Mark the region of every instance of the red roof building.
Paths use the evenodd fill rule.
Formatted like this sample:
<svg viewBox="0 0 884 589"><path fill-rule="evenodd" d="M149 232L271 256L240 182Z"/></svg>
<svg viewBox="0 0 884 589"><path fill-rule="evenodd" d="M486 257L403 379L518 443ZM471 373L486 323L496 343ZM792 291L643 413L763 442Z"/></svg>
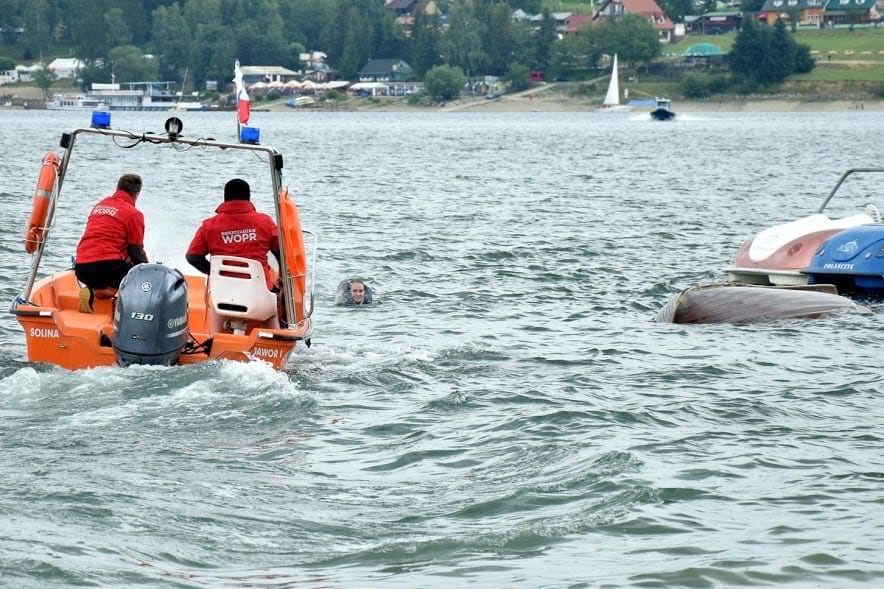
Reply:
<svg viewBox="0 0 884 589"><path fill-rule="evenodd" d="M668 17L654 0L605 0L592 17L594 21L607 18L616 18L630 14L645 16L658 33L661 41L667 43L672 41L674 25Z"/></svg>

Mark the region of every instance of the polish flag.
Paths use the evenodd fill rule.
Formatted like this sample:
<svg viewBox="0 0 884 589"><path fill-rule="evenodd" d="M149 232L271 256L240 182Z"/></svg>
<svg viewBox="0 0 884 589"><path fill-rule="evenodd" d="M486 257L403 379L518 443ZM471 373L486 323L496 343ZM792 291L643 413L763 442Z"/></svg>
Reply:
<svg viewBox="0 0 884 589"><path fill-rule="evenodd" d="M240 69L240 63L236 59L235 66L233 83L234 81L237 104L237 110L239 123L247 126L250 115L250 100L242 79L242 73Z"/></svg>

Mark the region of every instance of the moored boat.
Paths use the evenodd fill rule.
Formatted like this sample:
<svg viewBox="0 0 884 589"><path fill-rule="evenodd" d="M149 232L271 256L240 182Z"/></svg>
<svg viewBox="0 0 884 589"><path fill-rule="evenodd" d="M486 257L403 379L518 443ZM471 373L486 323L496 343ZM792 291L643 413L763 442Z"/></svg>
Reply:
<svg viewBox="0 0 884 589"><path fill-rule="evenodd" d="M868 224L841 231L822 243L815 253L809 266L802 271L807 275L809 284L834 284L840 292L860 294L879 295L884 294L884 224Z"/></svg>
<svg viewBox="0 0 884 589"><path fill-rule="evenodd" d="M46 108L49 110L86 110L90 111L108 109L108 104L102 99L86 95L74 95L56 94L51 101L46 102Z"/></svg>
<svg viewBox="0 0 884 589"><path fill-rule="evenodd" d="M52 151L45 156L25 237L25 250L32 255L28 280L10 308L24 329L28 360L74 369L117 364L186 364L215 359L247 360L262 359L281 369L289 367L290 354L298 345L309 345L312 329L313 294L316 242L315 236L301 227L297 206L282 183L283 155L272 147L249 143L226 143L204 139L187 139L180 134L183 126L179 118L168 119L165 134L111 130L108 113L96 113L92 127L75 129L61 135L61 156ZM266 161L279 233L281 261L278 270L281 288L280 298L268 290L260 262L231 256L212 256L210 276L186 275L173 267L155 263L137 265L126 275L117 292L96 293L91 305L83 305L83 291L72 269L41 275L40 264L51 238L51 230L75 145L86 138L102 140L112 148L167 146L179 153L213 150ZM305 236L311 238L309 265Z"/></svg>
<svg viewBox="0 0 884 589"><path fill-rule="evenodd" d="M835 218L828 216L824 210L849 176L859 173L884 173L884 168L854 168L844 172L834 188L823 201L817 212L790 222L766 228L741 245L731 267L727 268L728 280L733 282L769 285L798 285L807 283L808 279L804 269L811 265L814 255L825 241L844 230L882 221L878 206L874 203L866 203L860 211L847 216Z"/></svg>

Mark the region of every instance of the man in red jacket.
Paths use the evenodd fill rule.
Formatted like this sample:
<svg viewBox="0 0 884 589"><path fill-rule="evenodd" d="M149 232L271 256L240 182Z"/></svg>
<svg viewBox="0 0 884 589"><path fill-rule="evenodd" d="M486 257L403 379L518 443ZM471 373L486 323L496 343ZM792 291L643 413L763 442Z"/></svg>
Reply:
<svg viewBox="0 0 884 589"><path fill-rule="evenodd" d="M125 174L119 178L116 191L96 204L91 211L76 251L75 276L89 288L90 302L95 289L117 289L124 276L134 265L148 262L143 246L145 227L143 214L135 206L142 187L141 177L135 174Z"/></svg>
<svg viewBox="0 0 884 589"><path fill-rule="evenodd" d="M196 233L186 253L186 260L199 271L208 274L210 270L210 262L206 257L212 255L231 255L255 260L261 262L269 290L275 290L274 274L268 262L268 250L280 261L280 249L277 225L269 215L258 212L250 200L250 188L248 183L241 179L236 178L227 182L224 189L224 202L216 208L215 215L203 221Z"/></svg>

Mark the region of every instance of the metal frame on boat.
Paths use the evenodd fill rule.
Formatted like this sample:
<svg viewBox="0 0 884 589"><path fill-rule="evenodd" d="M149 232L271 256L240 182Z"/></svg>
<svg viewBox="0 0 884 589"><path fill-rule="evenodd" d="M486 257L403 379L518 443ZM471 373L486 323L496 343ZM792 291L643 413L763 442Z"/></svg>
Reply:
<svg viewBox="0 0 884 589"><path fill-rule="evenodd" d="M166 134L137 133L109 128L109 116L107 123L87 128L78 128L62 134L60 144L64 154L52 164L44 163L44 171L49 170L50 182L44 185L42 173L35 201L35 211L40 198L45 198L35 227L33 212L24 247L32 253L30 269L26 283L10 309L24 328L28 361L52 363L69 369L76 369L118 363L114 339L116 301L112 298L95 300L91 312L82 312L80 304L80 288L72 269L38 279L40 264L50 236L57 204L77 139L82 136L99 136L116 142L123 140L131 142L127 147L134 147L139 144L193 147L247 152L267 159L280 238L282 302L288 322L249 322L246 330L213 330L210 319L213 311L207 299L207 277L182 274L187 286L187 319L188 341L177 357L176 363L193 363L213 359L251 360L256 358L265 360L278 369L287 368L290 353L300 341L309 346L312 329L311 318L314 306L315 264L317 249L316 235L301 228L297 207L282 184L283 156L276 148L252 144L219 142L211 139L189 139L181 136L182 122L174 117L166 123ZM304 235L311 237L310 257L308 265Z"/></svg>

